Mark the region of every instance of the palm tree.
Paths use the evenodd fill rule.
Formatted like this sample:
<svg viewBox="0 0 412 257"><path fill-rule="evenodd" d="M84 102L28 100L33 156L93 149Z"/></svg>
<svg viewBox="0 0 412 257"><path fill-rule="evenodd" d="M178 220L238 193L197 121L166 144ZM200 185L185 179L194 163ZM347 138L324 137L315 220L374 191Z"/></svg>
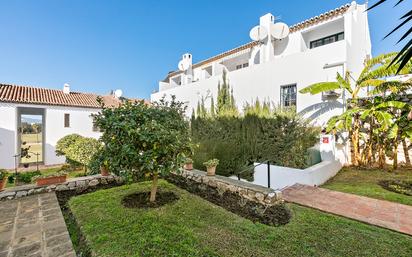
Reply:
<svg viewBox="0 0 412 257"><path fill-rule="evenodd" d="M412 37L405 45L402 49L392 61L391 64L398 64L399 66L397 72L400 72L407 64L411 59L412 61ZM406 27L407 31L404 33L397 43L399 43L404 40L408 38L408 37L412 32L412 27L407 28L408 27L408 23L412 21L412 9L410 9L407 13L400 18L401 22L401 23L385 36L384 39L388 37L400 29ZM388 0L380 0L366 10L368 11L378 6L387 1ZM405 1L403 0L396 0L397 2L395 5L395 7Z"/></svg>

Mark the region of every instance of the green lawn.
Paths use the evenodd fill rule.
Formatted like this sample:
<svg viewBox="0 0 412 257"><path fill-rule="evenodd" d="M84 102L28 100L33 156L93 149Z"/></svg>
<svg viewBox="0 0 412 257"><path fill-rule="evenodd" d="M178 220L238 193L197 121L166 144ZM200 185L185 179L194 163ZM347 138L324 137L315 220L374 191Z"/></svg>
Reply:
<svg viewBox="0 0 412 257"><path fill-rule="evenodd" d="M337 191L355 194L399 203L403 204L412 205L412 196L409 196L392 192L384 189L376 183L380 180L388 180L393 179L408 180L412 181L412 170L403 169L395 172L391 172L378 169L372 169L368 170L364 169L347 168L343 168L337 175L325 184L322 187Z"/></svg>
<svg viewBox="0 0 412 257"><path fill-rule="evenodd" d="M31 143L37 143L42 142L42 133L34 134L26 134L26 133L21 135L21 140L22 142Z"/></svg>
<svg viewBox="0 0 412 257"><path fill-rule="evenodd" d="M255 224L207 201L161 180L160 185L161 190L171 190L178 194L180 198L177 202L157 209L128 209L122 206L121 201L122 197L134 192L150 190L150 183L144 183L128 185L79 196L72 198L69 202L70 209L76 218L89 245L97 256L256 256L412 256L412 237L347 219L323 213L319 211L291 204L288 204L293 213L292 221L287 225L279 227L272 227L260 224Z"/></svg>

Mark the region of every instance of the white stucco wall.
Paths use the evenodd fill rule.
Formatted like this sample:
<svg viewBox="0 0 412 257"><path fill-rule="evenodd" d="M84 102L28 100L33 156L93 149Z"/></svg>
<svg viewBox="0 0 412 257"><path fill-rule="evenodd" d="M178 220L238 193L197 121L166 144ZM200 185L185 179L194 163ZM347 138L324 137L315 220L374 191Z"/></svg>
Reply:
<svg viewBox="0 0 412 257"><path fill-rule="evenodd" d="M324 184L328 180L337 174L337 173L343 166L337 161L322 161L322 162L306 169L295 169L291 168L272 165L270 167L270 184L271 188L276 189L282 189L286 187L291 186L297 183L302 184L313 186L318 186ZM266 164L256 167L254 175L254 181L251 183L263 186L268 186L267 166Z"/></svg>
<svg viewBox="0 0 412 257"><path fill-rule="evenodd" d="M98 113L99 109L53 106L29 105L6 103L0 103L0 168L10 169L14 168L14 160L12 156L16 154L18 147L17 132L18 120L17 107L40 108L45 109L44 124L44 144L45 144L43 156L44 156L44 165L51 165L64 163L64 157L57 157L55 154L55 145L59 139L69 134L75 133L87 137L99 138L102 133L93 131L93 125L91 115ZM70 128L64 128L64 114L66 113L70 114Z"/></svg>
<svg viewBox="0 0 412 257"><path fill-rule="evenodd" d="M346 41L340 41L335 43L312 49L306 51L277 58L269 62L230 72L226 75L233 90L234 96L237 104L240 109L248 102L250 103L258 98L262 101L265 100L269 101L276 105L280 104L280 88L282 85L297 84L297 91L311 84L328 79L328 72L323 68L325 64L331 63L344 62L346 59ZM151 96L152 101L158 100L164 96L169 97L174 94L179 100L188 104L187 115L190 116L193 110L195 110L198 102L202 97L213 96L216 101L218 84L222 76L214 76L208 79L177 87L156 93ZM318 118L320 125L324 124L331 116L342 113L342 105L341 101L322 101L322 95L316 95L302 94L298 93L297 98L297 111L302 112L305 116L313 118ZM210 107L210 98L205 101L206 107Z"/></svg>
<svg viewBox="0 0 412 257"><path fill-rule="evenodd" d="M0 168L14 168L14 160L13 156L16 152L17 143L16 142L17 135L16 131L17 125L17 115L15 105L6 103L0 103Z"/></svg>

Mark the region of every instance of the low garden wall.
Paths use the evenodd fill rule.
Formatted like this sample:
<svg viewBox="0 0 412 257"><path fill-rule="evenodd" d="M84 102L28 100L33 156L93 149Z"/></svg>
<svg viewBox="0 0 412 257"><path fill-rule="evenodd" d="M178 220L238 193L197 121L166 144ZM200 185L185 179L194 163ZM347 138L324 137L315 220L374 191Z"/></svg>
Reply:
<svg viewBox="0 0 412 257"><path fill-rule="evenodd" d="M109 176L94 175L92 176L82 177L69 180L63 183L55 185L41 186L34 185L20 186L14 187L0 192L0 200L10 200L27 196L37 194L57 191L55 192L61 193L65 192L70 195L73 194L79 194L100 188L107 188L115 186L124 184L123 178L111 175Z"/></svg>
<svg viewBox="0 0 412 257"><path fill-rule="evenodd" d="M173 174L167 178L169 181L190 192L198 195L230 211L248 219L270 225L283 225L288 223L291 217L291 213L284 203L281 192L272 189L242 181L240 181L221 176L207 176L205 172L197 170L189 171L184 169L182 172Z"/></svg>
<svg viewBox="0 0 412 257"><path fill-rule="evenodd" d="M322 161L322 162L305 169L297 169L291 168L272 165L270 167L270 184L271 188L279 190L297 183L307 185L313 186L317 186L321 185L331 178L337 174L337 172L343 167L339 161ZM254 181L249 183L252 183L257 185L268 186L267 172L267 168L266 163L255 168Z"/></svg>

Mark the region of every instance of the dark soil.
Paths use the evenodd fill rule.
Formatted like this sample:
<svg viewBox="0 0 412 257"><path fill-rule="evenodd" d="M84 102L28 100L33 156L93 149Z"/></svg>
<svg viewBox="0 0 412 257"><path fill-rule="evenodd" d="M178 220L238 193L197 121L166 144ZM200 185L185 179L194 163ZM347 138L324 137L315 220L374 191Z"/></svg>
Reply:
<svg viewBox="0 0 412 257"><path fill-rule="evenodd" d="M149 201L150 196L150 192L140 192L131 194L124 197L122 201L123 206L127 207L128 208L157 208L163 206L163 205L172 203L178 200L179 199L177 195L176 194L172 192L168 192L158 191L156 195L156 201L152 203L152 202Z"/></svg>
<svg viewBox="0 0 412 257"><path fill-rule="evenodd" d="M407 196L412 196L412 181L392 180L382 180L377 183L381 186L381 187L389 191L391 191L400 194L409 195Z"/></svg>

